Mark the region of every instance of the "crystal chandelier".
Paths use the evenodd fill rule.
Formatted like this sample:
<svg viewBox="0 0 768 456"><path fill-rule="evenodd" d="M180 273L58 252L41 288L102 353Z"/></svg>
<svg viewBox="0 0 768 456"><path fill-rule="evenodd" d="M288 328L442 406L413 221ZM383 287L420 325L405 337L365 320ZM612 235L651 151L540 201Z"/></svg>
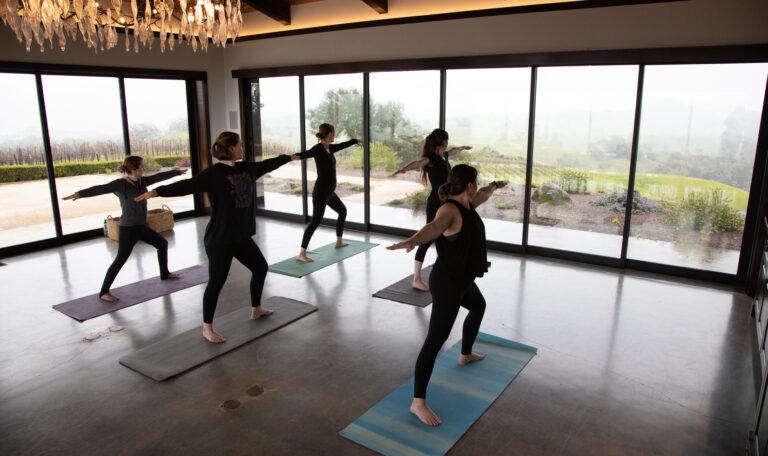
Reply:
<svg viewBox="0 0 768 456"><path fill-rule="evenodd" d="M130 52L131 46L137 53L140 45L151 48L155 34L159 34L161 53L167 45L173 51L176 40L174 32L180 45L185 39L195 52L199 48L207 51L209 37L216 46L225 46L229 36L234 44L242 25L241 4L239 0L234 5L231 0L189 0L147 0L126 0L126 5L130 4L130 12L123 12L123 0L0 0L0 19L15 32L19 42L24 42L29 53L34 38L43 53L45 40L53 47L54 36L63 52L66 45L66 35L77 40L78 30L87 46L96 52L111 49L118 45L117 29L123 29L125 36L125 49Z"/></svg>

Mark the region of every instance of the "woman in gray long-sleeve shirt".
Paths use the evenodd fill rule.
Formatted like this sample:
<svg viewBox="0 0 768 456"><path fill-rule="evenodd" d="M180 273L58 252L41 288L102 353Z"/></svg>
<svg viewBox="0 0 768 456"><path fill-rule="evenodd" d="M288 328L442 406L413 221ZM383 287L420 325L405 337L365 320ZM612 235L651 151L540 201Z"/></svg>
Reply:
<svg viewBox="0 0 768 456"><path fill-rule="evenodd" d="M110 193L114 193L120 200L122 211L119 223L119 244L116 258L107 270L99 295L102 301L113 302L119 299L110 293L110 288L120 270L127 260L135 244L140 240L145 242L156 248L160 270L160 276L162 280L178 278L178 274L169 272L167 265L167 241L159 234L147 226L147 201L135 202L133 198L146 192L149 185L183 174L187 170L175 170L157 173L150 176L143 176L144 168L142 156L128 156L118 170L125 176L108 183L87 188L63 198L65 200L76 200L80 198L91 197Z"/></svg>

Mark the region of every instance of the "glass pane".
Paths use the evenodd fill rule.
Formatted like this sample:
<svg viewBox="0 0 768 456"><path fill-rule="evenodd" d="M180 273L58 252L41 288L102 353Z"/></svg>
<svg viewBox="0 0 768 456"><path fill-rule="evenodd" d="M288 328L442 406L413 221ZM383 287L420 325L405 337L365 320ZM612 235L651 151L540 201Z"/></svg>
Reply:
<svg viewBox="0 0 768 456"><path fill-rule="evenodd" d="M55 237L50 191L47 175L35 79L33 75L0 73L0 106L14 108L0 110L0 199L3 203L3 209L0 213L0 248Z"/></svg>
<svg viewBox="0 0 768 456"><path fill-rule="evenodd" d="M494 192L493 197L478 209L485 222L487 239L514 244L522 244L528 121L530 90L530 68L447 70L446 126L452 146L468 145L473 148L449 159L454 163L467 163L478 168L480 186L495 180L507 180L510 185Z"/></svg>
<svg viewBox="0 0 768 456"><path fill-rule="evenodd" d="M282 154L293 154L301 151L300 124L299 77L289 77L263 78L256 83L251 83L251 93L254 110L254 160L258 161ZM264 176L257 187L258 206L266 209L302 215L301 161L297 160L289 163Z"/></svg>
<svg viewBox="0 0 768 456"><path fill-rule="evenodd" d="M42 78L49 131L55 168L57 192L60 198L91 186L105 184L122 176L116 170L125 158L118 79L111 77L56 76L44 75ZM120 202L112 193L73 201L59 201L63 233L68 234L102 227L107 216L121 216Z"/></svg>
<svg viewBox="0 0 768 456"><path fill-rule="evenodd" d="M323 123L329 123L335 126L335 143L338 144L353 138L363 139L363 74L338 74L340 75L308 76L304 78L304 87L307 148L314 146L319 125ZM364 198L363 147L354 145L336 153L337 167L337 186L335 192L341 199L347 208L347 221L364 223ZM316 179L316 166L313 159L307 161L309 201L309 207L312 207L311 193ZM336 214L328 207L323 217L334 219Z"/></svg>
<svg viewBox="0 0 768 456"><path fill-rule="evenodd" d="M413 171L390 177L392 171L418 159L426 136L439 125L440 71L414 71L404 72L371 73L369 79L370 84L371 172L371 224L417 229L426 223L426 200L430 190L422 185L420 173Z"/></svg>
<svg viewBox="0 0 768 456"><path fill-rule="evenodd" d="M762 109L762 105L768 73L768 64L722 64L718 65L686 65L650 66L646 68L637 169L636 189L655 203L657 211L632 217L628 254L629 258L672 265L736 274L738 263Z"/></svg>
<svg viewBox="0 0 768 456"><path fill-rule="evenodd" d="M179 168L190 170L186 174L163 181L157 185L163 185L189 177L191 172L186 87L186 82L181 80L124 79L131 154L143 156L146 175ZM194 210L194 200L192 195L182 197L168 198L154 198L148 201L150 210L167 205L176 213Z"/></svg>
<svg viewBox="0 0 768 456"><path fill-rule="evenodd" d="M637 66L610 66L606 67L562 67L540 68L538 72L532 186L529 244L564 250L620 258L623 233L624 207L622 202L626 195L636 100L638 70Z"/></svg>

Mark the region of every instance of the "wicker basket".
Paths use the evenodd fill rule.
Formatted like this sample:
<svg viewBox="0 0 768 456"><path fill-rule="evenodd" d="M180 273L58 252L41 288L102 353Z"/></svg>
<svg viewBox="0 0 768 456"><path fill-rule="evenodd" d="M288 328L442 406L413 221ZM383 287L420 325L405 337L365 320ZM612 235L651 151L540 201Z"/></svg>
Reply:
<svg viewBox="0 0 768 456"><path fill-rule="evenodd" d="M173 211L164 203L160 209L155 209L147 211L147 226L157 232L172 230L174 225ZM119 223L120 217L114 217L108 215L104 223L104 232L106 236L115 241L119 241Z"/></svg>
<svg viewBox="0 0 768 456"><path fill-rule="evenodd" d="M104 234L109 238L113 240L118 241L119 237L119 217L112 217L111 215L107 215L107 217L104 222Z"/></svg>
<svg viewBox="0 0 768 456"><path fill-rule="evenodd" d="M174 226L174 222L173 211L166 205L164 203L160 209L149 210L147 214L147 226L157 232L162 232L172 230Z"/></svg>

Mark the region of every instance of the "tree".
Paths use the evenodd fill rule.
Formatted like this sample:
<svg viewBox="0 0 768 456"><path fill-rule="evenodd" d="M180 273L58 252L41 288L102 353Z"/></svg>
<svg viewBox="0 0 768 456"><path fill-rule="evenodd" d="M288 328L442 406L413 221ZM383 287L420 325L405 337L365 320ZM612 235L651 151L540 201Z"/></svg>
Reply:
<svg viewBox="0 0 768 456"><path fill-rule="evenodd" d="M130 138L133 143L140 144L146 143L161 138L162 134L159 128L152 124L144 123L133 125L130 129Z"/></svg>
<svg viewBox="0 0 768 456"><path fill-rule="evenodd" d="M324 95L323 101L316 107L308 111L308 118L310 127L315 132L321 123L328 123L334 125L337 135L360 139L363 135L363 95L356 89L341 89L327 91Z"/></svg>

